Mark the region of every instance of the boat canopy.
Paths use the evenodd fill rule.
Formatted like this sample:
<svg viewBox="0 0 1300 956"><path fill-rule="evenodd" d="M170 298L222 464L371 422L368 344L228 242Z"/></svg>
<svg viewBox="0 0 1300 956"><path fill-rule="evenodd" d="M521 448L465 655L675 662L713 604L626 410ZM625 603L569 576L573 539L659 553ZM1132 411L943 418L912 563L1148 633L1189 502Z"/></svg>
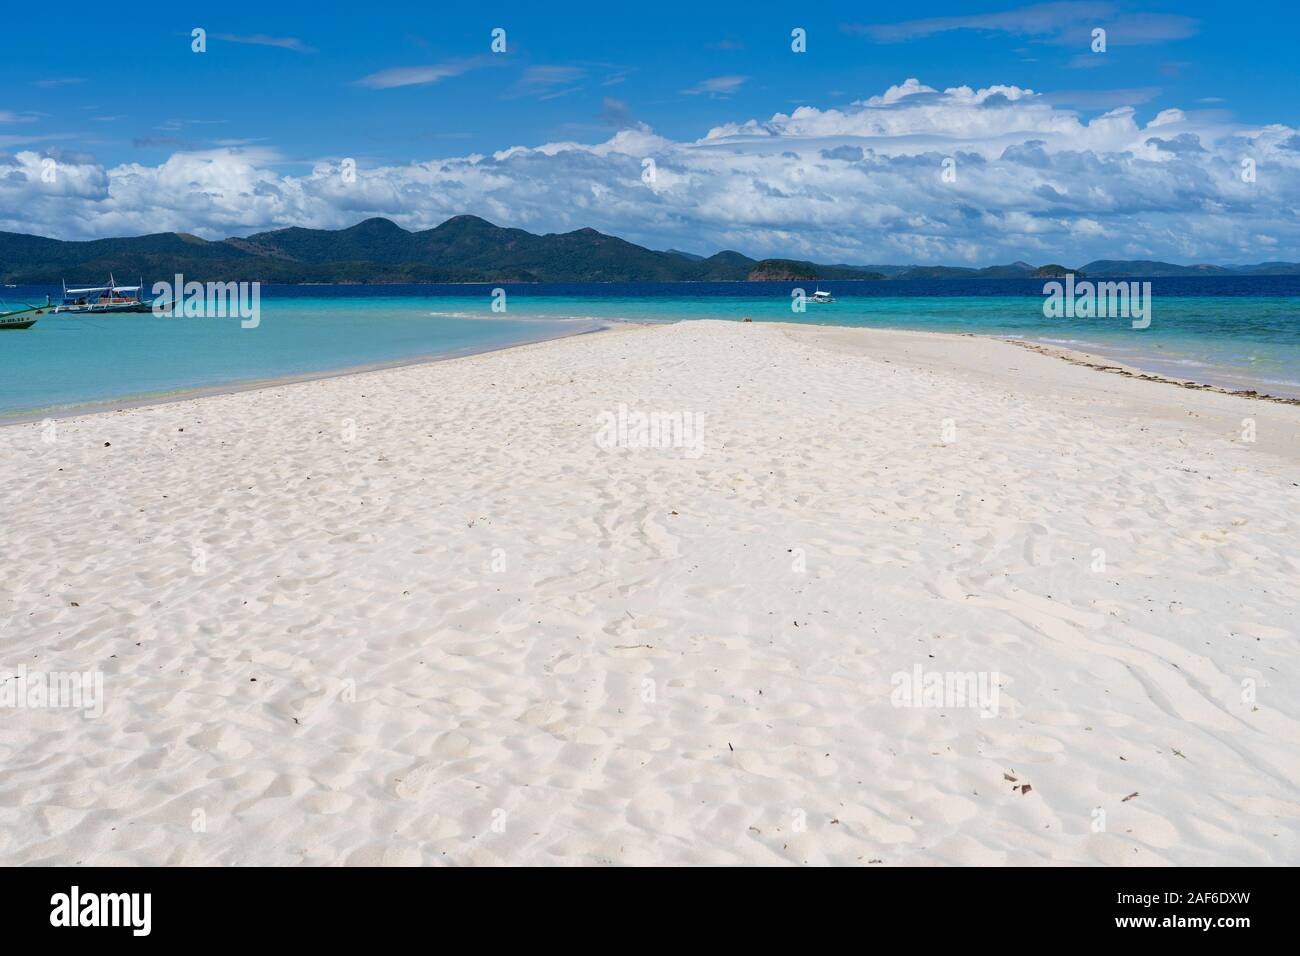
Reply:
<svg viewBox="0 0 1300 956"><path fill-rule="evenodd" d="M138 285L136 286L121 286L99 287L75 288L65 289L64 294L68 296L79 296L93 293L108 292L118 293L121 292L138 292L142 287Z"/></svg>

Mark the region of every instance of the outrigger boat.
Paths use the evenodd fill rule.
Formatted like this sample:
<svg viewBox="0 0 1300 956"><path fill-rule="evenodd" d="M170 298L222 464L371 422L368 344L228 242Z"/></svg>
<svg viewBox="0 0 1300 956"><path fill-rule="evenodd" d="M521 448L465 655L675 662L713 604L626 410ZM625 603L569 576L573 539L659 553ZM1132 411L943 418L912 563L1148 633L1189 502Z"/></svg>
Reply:
<svg viewBox="0 0 1300 956"><path fill-rule="evenodd" d="M812 295L808 297L808 301L815 304L827 304L835 301L830 293L817 289Z"/></svg>
<svg viewBox="0 0 1300 956"><path fill-rule="evenodd" d="M53 309L54 314L146 313L151 312L153 303L141 299L142 284L134 286L118 286L110 273L110 283L104 287L67 288L65 281L62 304Z"/></svg>
<svg viewBox="0 0 1300 956"><path fill-rule="evenodd" d="M28 329L34 325L38 317L49 311L48 300L46 306L25 306L21 308L0 312L0 330L15 330Z"/></svg>

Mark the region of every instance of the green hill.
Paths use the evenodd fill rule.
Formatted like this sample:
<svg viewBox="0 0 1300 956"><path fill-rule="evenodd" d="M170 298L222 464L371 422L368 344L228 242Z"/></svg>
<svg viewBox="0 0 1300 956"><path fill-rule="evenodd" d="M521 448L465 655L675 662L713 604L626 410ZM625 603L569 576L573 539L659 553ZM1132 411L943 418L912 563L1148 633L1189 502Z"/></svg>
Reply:
<svg viewBox="0 0 1300 956"><path fill-rule="evenodd" d="M787 281L845 279L883 279L884 275L850 267L820 265L809 261L781 259L766 259L754 264L747 277L749 281Z"/></svg>
<svg viewBox="0 0 1300 956"><path fill-rule="evenodd" d="M940 266L847 266L780 258L758 261L730 249L705 258L673 251L655 251L589 228L543 236L520 229L500 227L476 216L460 215L430 229L411 232L384 218L372 218L340 230L288 228L214 242L179 232L86 241L67 241L0 231L0 282L25 284L100 283L111 273L122 282L143 278L147 283L179 273L198 281L260 281L283 283L736 281L769 279L778 281L978 278L1058 275L1065 268L1055 264L1036 269L1025 261L983 268ZM1300 265L1281 261L1234 267L1207 265L1184 266L1153 261L1096 260L1074 273L1100 276L1249 275L1300 275Z"/></svg>
<svg viewBox="0 0 1300 956"><path fill-rule="evenodd" d="M294 227L213 242L178 233L77 242L0 232L0 280L13 283L99 282L112 272L120 279L169 277L177 271L194 280L259 280L273 282L391 282L564 281L573 282L745 280L756 261L731 250L698 260L675 253L653 251L589 228L561 234L536 235L520 229L501 228L475 216L457 216L432 229L412 233L383 218L372 218L342 230L323 230Z"/></svg>
<svg viewBox="0 0 1300 956"><path fill-rule="evenodd" d="M1095 277L1131 276L1158 277L1210 275L1232 275L1234 270L1219 266L1206 264L1185 266L1165 262L1148 260L1096 260L1081 267L1081 271Z"/></svg>
<svg viewBox="0 0 1300 956"><path fill-rule="evenodd" d="M1038 278L1052 278L1063 277L1069 274L1073 274L1078 278L1083 277L1084 273L1080 270L1072 270L1064 266L1054 263L1041 266L1033 271L1032 276Z"/></svg>

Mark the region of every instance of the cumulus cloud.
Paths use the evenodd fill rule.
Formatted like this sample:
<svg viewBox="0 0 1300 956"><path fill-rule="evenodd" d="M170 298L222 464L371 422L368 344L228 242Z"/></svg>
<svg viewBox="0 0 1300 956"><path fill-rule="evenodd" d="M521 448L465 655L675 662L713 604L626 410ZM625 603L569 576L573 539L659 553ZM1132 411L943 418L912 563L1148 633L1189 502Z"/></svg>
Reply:
<svg viewBox="0 0 1300 956"><path fill-rule="evenodd" d="M1058 91L1044 95L1044 101L1054 105L1076 107L1087 110L1110 109L1126 106L1136 106L1155 98L1161 94L1162 90L1156 87L1144 87L1103 90Z"/></svg>
<svg viewBox="0 0 1300 956"><path fill-rule="evenodd" d="M308 169L288 164L270 147L180 150L159 165L131 163L103 169L91 157L65 155L57 161L57 182L41 181L43 153L30 149L0 157L0 229L81 238L176 230L215 238L292 225L338 228L370 216L386 216L409 228L426 228L462 212L542 233L591 226L657 248L738 249L752 255L786 255L823 261L994 262L1021 259L1077 264L1099 257L1238 262L1300 257L1300 227L1291 212L1300 202L1300 128L1235 124L1218 113L1166 109L1143 123L1130 103L1090 116L1034 90L1011 85L938 89L909 79L837 110L808 106L769 117L721 124L694 140L667 139L643 124L623 127L601 143L556 142L393 165L360 165L354 182L342 175L340 160L321 160ZM653 181L642 179L646 157L656 161ZM622 117L626 104L612 100L605 109ZM1243 176L1243 160L1253 164L1254 178Z"/></svg>

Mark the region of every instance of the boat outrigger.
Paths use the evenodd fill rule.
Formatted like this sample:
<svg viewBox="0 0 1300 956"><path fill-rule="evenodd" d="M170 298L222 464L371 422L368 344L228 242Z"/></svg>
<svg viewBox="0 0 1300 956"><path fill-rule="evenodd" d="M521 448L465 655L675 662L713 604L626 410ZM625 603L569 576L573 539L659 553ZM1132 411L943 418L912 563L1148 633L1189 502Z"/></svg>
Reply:
<svg viewBox="0 0 1300 956"><path fill-rule="evenodd" d="M68 289L64 282L63 303L52 310L56 314L144 313L152 311L152 303L141 298L144 283L134 286L118 286L110 273L110 283L106 286Z"/></svg>
<svg viewBox="0 0 1300 956"><path fill-rule="evenodd" d="M0 311L0 330L19 330L31 328L36 322L38 317L46 313L50 308L47 295L47 303L43 306L25 306L21 308ZM0 309L5 308L0 304Z"/></svg>

